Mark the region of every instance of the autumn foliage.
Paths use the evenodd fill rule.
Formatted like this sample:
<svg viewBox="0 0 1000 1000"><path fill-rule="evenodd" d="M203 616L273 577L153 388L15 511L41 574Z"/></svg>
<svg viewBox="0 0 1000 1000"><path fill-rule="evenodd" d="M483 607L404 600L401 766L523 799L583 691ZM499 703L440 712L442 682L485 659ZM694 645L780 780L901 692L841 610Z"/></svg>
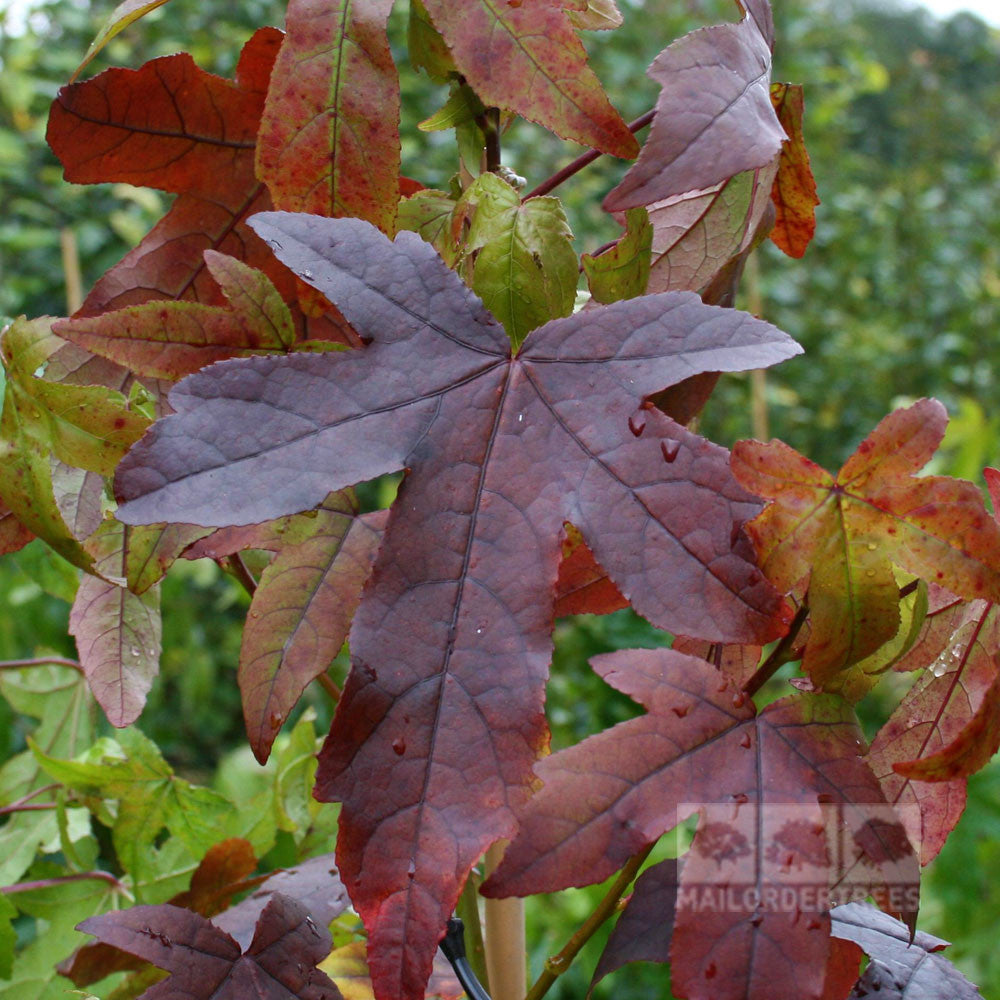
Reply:
<svg viewBox="0 0 1000 1000"><path fill-rule="evenodd" d="M232 81L209 75L184 53L66 85L53 103L47 136L70 182L145 184L177 195L168 212L138 246L101 278L72 318L17 319L2 335L6 388L0 432L0 544L10 553L37 536L84 573L69 621L89 689L114 727L139 720L160 656L159 581L176 559L215 558L253 590L237 672L249 744L263 763L299 699L349 641L352 667L315 770L315 798L341 804L338 824L310 841L313 858L260 886L246 840L226 828L226 801L181 780L136 729L73 760L34 748L45 783L86 806L101 795L122 800L114 816L98 810L137 887L163 827L203 860L186 892L89 917L79 928L98 938L61 967L80 986L120 968L151 977L145 996L338 998L361 980L382 1000L458 994L434 955L472 870L494 842L511 841L502 863L482 887L486 896L528 895L598 882L641 860L664 834L697 815L691 851L641 874L595 977L640 959L670 964L673 994L705 1000L860 997L884 984L909 997L979 995L938 953L944 942L916 932L920 868L937 854L964 807L964 782L998 747L1000 530L973 484L920 473L942 440L947 415L932 399L890 413L834 477L781 442L741 441L732 452L699 436L693 422L721 373L767 368L801 352L789 335L732 306L745 259L766 236L799 258L813 235L816 195L802 133L803 88L771 81L772 19L767 0L744 0L738 22L705 28L667 46L649 69L662 91L648 122L627 126L590 68L578 32L621 23L613 0L493 4L483 0L412 0L409 60L452 90L448 114L460 137L460 170L446 192L401 175L399 81L385 31L391 0L289 0L285 32L264 26L245 45ZM593 660L597 673L646 712L550 756L544 699L557 614L608 613L627 605L674 638L672 649L619 651ZM616 245L580 258L552 181L525 195L500 162L504 126L516 115L603 154L637 159L603 202L624 226ZM853 708L889 670L917 671L916 684L868 747ZM349 903L365 922L367 951L335 949L326 927ZM352 487L395 472L404 477L389 511L365 510ZM109 34L157 4L124 3L111 18ZM801 664L793 687L771 679L787 663ZM255 577L240 553L266 553ZM754 704L766 682L783 697Z"/></svg>

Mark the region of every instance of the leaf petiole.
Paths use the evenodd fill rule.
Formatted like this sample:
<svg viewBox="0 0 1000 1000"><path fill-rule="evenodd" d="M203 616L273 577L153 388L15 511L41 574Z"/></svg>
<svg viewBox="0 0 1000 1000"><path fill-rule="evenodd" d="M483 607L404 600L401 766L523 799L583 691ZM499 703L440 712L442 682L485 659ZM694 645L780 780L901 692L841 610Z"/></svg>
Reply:
<svg viewBox="0 0 1000 1000"><path fill-rule="evenodd" d="M547 194L555 188L603 155L599 150L591 149L578 157L544 181L523 197L525 200ZM655 116L655 109L651 109L627 125L630 132L635 133L650 124Z"/></svg>
<svg viewBox="0 0 1000 1000"><path fill-rule="evenodd" d="M621 899L628 887L636 877L640 869L655 845L655 841L630 858L600 902L587 919L573 935L560 952L546 961L544 969L528 991L524 1000L541 1000L562 973L566 971L580 950L607 919L618 910Z"/></svg>

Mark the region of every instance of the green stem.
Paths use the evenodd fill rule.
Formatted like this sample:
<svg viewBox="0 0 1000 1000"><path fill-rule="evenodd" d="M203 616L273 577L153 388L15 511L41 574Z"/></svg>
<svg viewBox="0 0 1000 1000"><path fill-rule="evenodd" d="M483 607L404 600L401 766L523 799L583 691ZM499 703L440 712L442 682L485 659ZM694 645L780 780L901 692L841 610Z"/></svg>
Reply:
<svg viewBox="0 0 1000 1000"><path fill-rule="evenodd" d="M315 678L335 703L339 703L342 694L341 690L325 670Z"/></svg>
<svg viewBox="0 0 1000 1000"><path fill-rule="evenodd" d="M596 908L570 939L560 952L548 960L543 971L525 996L525 1000L540 1000L568 967L581 949L599 928L617 909L623 895L654 847L655 842L629 859L610 888Z"/></svg>
<svg viewBox="0 0 1000 1000"><path fill-rule="evenodd" d="M474 871L470 876L459 898L455 913L464 923L466 957L474 973L486 991L490 994L490 988L485 953L485 948L482 927L479 912L479 903L478 888L480 880Z"/></svg>

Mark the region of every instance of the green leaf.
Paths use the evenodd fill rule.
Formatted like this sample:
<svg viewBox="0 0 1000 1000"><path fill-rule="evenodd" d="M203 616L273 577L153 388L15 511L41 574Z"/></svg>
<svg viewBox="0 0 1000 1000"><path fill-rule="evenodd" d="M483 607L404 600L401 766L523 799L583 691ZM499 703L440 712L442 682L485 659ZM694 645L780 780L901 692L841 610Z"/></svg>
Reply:
<svg viewBox="0 0 1000 1000"><path fill-rule="evenodd" d="M613 247L597 257L586 254L582 256L582 263L592 296L598 302L604 304L644 294L649 279L653 230L645 207L630 209L626 214L626 232Z"/></svg>
<svg viewBox="0 0 1000 1000"><path fill-rule="evenodd" d="M435 248L449 267L453 267L461 254L452 230L452 217L458 202L445 192L431 189L424 189L400 201L397 216L397 229L416 232L419 236Z"/></svg>
<svg viewBox="0 0 1000 1000"><path fill-rule="evenodd" d="M10 672L0 672L0 692L16 712L43 720L33 735L36 743L50 753L69 756L78 753L93 740L96 717L94 703L81 672L52 664ZM59 850L59 828L56 811L32 811L12 815L0 829L0 885L10 884L18 880L31 865L42 846L55 842L54 850ZM50 782L38 762L29 751L8 759L0 769L0 804L9 804ZM53 800L52 794L45 794L31 800L39 803Z"/></svg>
<svg viewBox="0 0 1000 1000"><path fill-rule="evenodd" d="M168 0L123 0L105 21L89 47L83 59L71 77L70 82L76 80L80 73L111 39L134 22L153 10L165 4Z"/></svg>
<svg viewBox="0 0 1000 1000"><path fill-rule="evenodd" d="M78 493L62 482L66 466L103 475L110 474L124 453L150 423L147 417L130 409L123 395L103 386L58 384L37 376L52 356L65 342L51 333L51 319L28 320L16 319L0 338L0 354L7 372L3 409L0 419L0 495L19 520L67 560L89 572L94 572L92 555L81 545L80 533L88 521L73 498L92 497L99 480L81 482Z"/></svg>
<svg viewBox="0 0 1000 1000"><path fill-rule="evenodd" d="M408 27L408 52L411 64L417 70L423 69L433 81L440 83L445 82L458 72L452 59L447 45L434 26L421 0L411 0Z"/></svg>
<svg viewBox="0 0 1000 1000"><path fill-rule="evenodd" d="M232 803L208 788L194 786L176 776L155 745L136 728L120 731L117 741L106 739L95 745L96 753L81 761L60 760L45 754L32 744L32 748L43 767L54 779L83 793L118 799L118 809L112 830L112 838L120 863L141 884L152 872L148 855L158 833L165 827L197 858L224 836L220 832L232 811Z"/></svg>
<svg viewBox="0 0 1000 1000"><path fill-rule="evenodd" d="M171 564L194 542L211 534L212 530L193 525L177 524L166 524L133 528L129 536L128 556L125 562L126 585L134 595L142 595L162 578Z"/></svg>
<svg viewBox="0 0 1000 1000"><path fill-rule="evenodd" d="M74 756L93 741L96 717L94 701L80 672L68 667L53 665L43 665L16 671L0 672L0 692L16 712L42 720L34 735L35 743L46 752L59 756ZM7 804L28 794L48 782L39 765L28 751L12 757L0 769L0 804Z"/></svg>
<svg viewBox="0 0 1000 1000"><path fill-rule="evenodd" d="M928 588L925 581L918 580L916 590L899 601L900 623L895 636L867 657L849 666L826 683L825 688L857 703L877 685L882 675L902 659L919 638L927 615L929 605ZM898 582L901 576L905 579L906 575L898 572L895 575Z"/></svg>
<svg viewBox="0 0 1000 1000"><path fill-rule="evenodd" d="M418 128L426 132L446 130L465 122L473 121L485 112L486 108L472 89L466 84L457 84L453 88L447 101L436 113L418 124Z"/></svg>
<svg viewBox="0 0 1000 1000"><path fill-rule="evenodd" d="M11 923L17 912L4 895L0 894L0 979L10 979L12 974L14 949L18 937Z"/></svg>
<svg viewBox="0 0 1000 1000"><path fill-rule="evenodd" d="M280 829L297 835L296 840L300 842L320 807L311 794L317 766L316 754L318 749L314 725L316 712L310 708L305 711L293 729L287 742L276 756L275 787L274 801L277 824Z"/></svg>
<svg viewBox="0 0 1000 1000"><path fill-rule="evenodd" d="M578 277L577 259L572 247L572 234L559 199L552 197L538 197L522 202L515 189L493 173L484 173L472 184L465 196L466 204L474 210L466 244L470 253L463 266L465 278L487 307L502 323L515 347L519 346L529 332L549 320L569 315L573 308Z"/></svg>
<svg viewBox="0 0 1000 1000"><path fill-rule="evenodd" d="M61 384L36 377L36 372L64 343L50 332L51 322L45 318L29 322L17 320L4 332L0 347L8 378L5 400L11 396L35 404L24 408L37 418L26 425L26 432L42 448L49 450L68 465L110 476L123 455L149 425L149 419L128 409L126 398L119 392L102 386Z"/></svg>

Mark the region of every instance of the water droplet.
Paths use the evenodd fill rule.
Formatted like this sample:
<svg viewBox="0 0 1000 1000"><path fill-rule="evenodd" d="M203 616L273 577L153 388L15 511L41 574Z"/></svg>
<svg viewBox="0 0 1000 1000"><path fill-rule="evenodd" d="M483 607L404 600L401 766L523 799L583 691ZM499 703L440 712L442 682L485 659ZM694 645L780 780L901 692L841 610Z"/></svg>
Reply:
<svg viewBox="0 0 1000 1000"><path fill-rule="evenodd" d="M744 748L750 748L752 742L749 733L744 733L740 741L740 745Z"/></svg>
<svg viewBox="0 0 1000 1000"><path fill-rule="evenodd" d="M402 756L406 750L406 740L402 737L397 737L392 743L392 749L397 755Z"/></svg>
<svg viewBox="0 0 1000 1000"><path fill-rule="evenodd" d="M877 544L873 542L869 542L867 545L867 549L870 551L875 551L877 548Z"/></svg>
<svg viewBox="0 0 1000 1000"><path fill-rule="evenodd" d="M478 635L482 634L483 630L483 628L481 627L477 627L475 631L476 631L477 636Z"/></svg>
<svg viewBox="0 0 1000 1000"><path fill-rule="evenodd" d="M566 967L566 959L561 956L557 955L549 958L545 961L545 966L548 971L558 974Z"/></svg>
<svg viewBox="0 0 1000 1000"><path fill-rule="evenodd" d="M815 918L810 919L807 925L807 930L817 930L822 927L822 923L819 919L814 917Z"/></svg>
<svg viewBox="0 0 1000 1000"><path fill-rule="evenodd" d="M734 793L732 796L737 805L745 804L749 801L749 797L744 793Z"/></svg>
<svg viewBox="0 0 1000 1000"><path fill-rule="evenodd" d="M311 280L313 276L311 270L306 269L302 272L302 276L306 281Z"/></svg>
<svg viewBox="0 0 1000 1000"><path fill-rule="evenodd" d="M690 704L683 704L681 705L673 706L672 709L673 713L679 718L683 718L690 712L691 706Z"/></svg>
<svg viewBox="0 0 1000 1000"><path fill-rule="evenodd" d="M646 416L644 412L640 411L628 418L628 425L632 434L637 437L641 436L646 426Z"/></svg>
<svg viewBox="0 0 1000 1000"><path fill-rule="evenodd" d="M715 963L710 963L706 968L704 973L705 979L710 979L714 978L717 974L717 968Z"/></svg>
<svg viewBox="0 0 1000 1000"><path fill-rule="evenodd" d="M724 679L719 684L716 690L719 693L723 693L727 691L730 686L728 681Z"/></svg>
<svg viewBox="0 0 1000 1000"><path fill-rule="evenodd" d="M755 927L758 927L763 923L764 915L756 911L749 919L750 924Z"/></svg>
<svg viewBox="0 0 1000 1000"><path fill-rule="evenodd" d="M680 443L671 439L663 439L660 443L661 452L664 460L668 463L673 463L677 457L680 449Z"/></svg>
<svg viewBox="0 0 1000 1000"><path fill-rule="evenodd" d="M140 657L140 651L137 647L132 647L130 651L132 656L136 658Z"/></svg>
<svg viewBox="0 0 1000 1000"><path fill-rule="evenodd" d="M407 874L408 878L413 879L415 876L416 870L416 866L415 861L411 859L408 866L407 870Z"/></svg>
<svg viewBox="0 0 1000 1000"><path fill-rule="evenodd" d="M743 707L746 702L746 697L745 693L741 691L737 691L732 698L733 707L738 709Z"/></svg>
<svg viewBox="0 0 1000 1000"><path fill-rule="evenodd" d="M866 577L871 578L875 577L876 573L877 572L873 569L870 569L866 570Z"/></svg>
<svg viewBox="0 0 1000 1000"><path fill-rule="evenodd" d="M522 423L524 420L524 415L523 413L519 413L517 418L519 423Z"/></svg>

